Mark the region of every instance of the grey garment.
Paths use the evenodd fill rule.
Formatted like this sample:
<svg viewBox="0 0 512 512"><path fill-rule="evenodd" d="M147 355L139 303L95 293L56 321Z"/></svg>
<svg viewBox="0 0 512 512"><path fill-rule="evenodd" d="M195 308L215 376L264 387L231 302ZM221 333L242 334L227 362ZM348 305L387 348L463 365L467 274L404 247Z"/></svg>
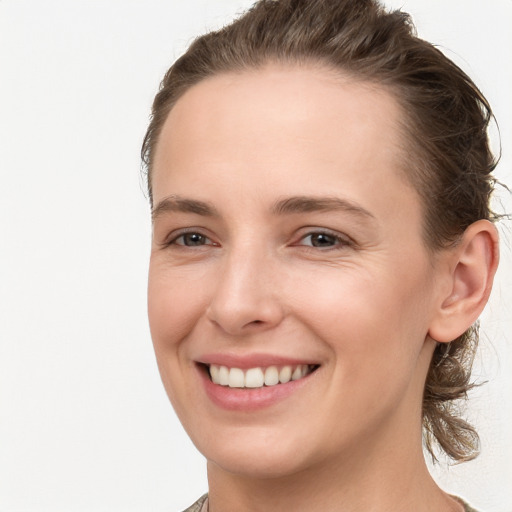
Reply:
<svg viewBox="0 0 512 512"><path fill-rule="evenodd" d="M207 499L209 495L205 494L197 501L192 505L182 512L207 512ZM477 512L477 510L473 508L461 499L455 496L452 497L464 506L464 512ZM204 511L203 509L204 506Z"/></svg>
<svg viewBox="0 0 512 512"><path fill-rule="evenodd" d="M204 494L203 496L192 505L183 511L184 512L202 512L203 506L204 505L205 505L205 509L207 512L207 506L206 504L208 495Z"/></svg>
<svg viewBox="0 0 512 512"><path fill-rule="evenodd" d="M464 512L479 512L464 501L460 498L456 496L452 496L456 501L463 505L464 509Z"/></svg>

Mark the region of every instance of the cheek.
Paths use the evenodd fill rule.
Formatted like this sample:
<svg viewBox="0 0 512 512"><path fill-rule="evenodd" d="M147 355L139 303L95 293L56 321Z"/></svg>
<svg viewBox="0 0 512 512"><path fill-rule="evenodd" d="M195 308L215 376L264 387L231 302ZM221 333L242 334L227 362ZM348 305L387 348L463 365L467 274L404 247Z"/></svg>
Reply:
<svg viewBox="0 0 512 512"><path fill-rule="evenodd" d="M361 365L350 365L357 372L365 368L374 366L381 367L393 359L403 357L410 360L421 350L428 328L428 298L429 292L428 269L410 265L383 269L379 267L333 269L316 275L307 286L296 289L295 298L311 330L327 343L334 353L337 364L343 366L353 359L360 359Z"/></svg>
<svg viewBox="0 0 512 512"><path fill-rule="evenodd" d="M148 282L148 315L151 334L158 367L164 387L171 402L179 417L184 419L188 413L186 403L193 403L194 397L190 395L192 388L189 384L191 362L186 355L187 344L183 343L194 329L205 309L205 300L202 292L203 288L185 271L169 271L165 264L151 261Z"/></svg>
<svg viewBox="0 0 512 512"><path fill-rule="evenodd" d="M161 357L173 354L177 355L183 340L192 330L205 310L207 302L204 290L205 290L204 281L186 271L175 270L171 271L159 262L151 262L148 283L148 316L152 339L159 364Z"/></svg>
<svg viewBox="0 0 512 512"><path fill-rule="evenodd" d="M309 290L309 302L305 293L303 311L307 311L308 328L331 350L332 358L328 364L332 377L332 383L326 394L326 402L334 404L330 413L342 432L354 432L377 425L399 407L411 389L417 390L418 357L422 350L427 329L424 296L427 292L421 278L414 273L394 271L392 279L354 272L336 280L316 280Z"/></svg>

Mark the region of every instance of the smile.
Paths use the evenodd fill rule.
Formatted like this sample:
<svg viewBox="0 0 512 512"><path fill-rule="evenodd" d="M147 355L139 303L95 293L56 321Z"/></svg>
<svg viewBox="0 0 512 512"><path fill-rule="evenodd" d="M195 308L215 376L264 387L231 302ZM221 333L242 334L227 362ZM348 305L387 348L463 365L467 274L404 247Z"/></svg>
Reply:
<svg viewBox="0 0 512 512"><path fill-rule="evenodd" d="M212 364L208 368L211 381L215 384L232 388L251 388L251 389L275 386L302 379L317 369L319 365L309 364L274 366L270 366L266 368L259 367L249 368L244 370L239 368Z"/></svg>
<svg viewBox="0 0 512 512"><path fill-rule="evenodd" d="M203 361L196 361L197 374L202 382L206 395L214 405L228 411L248 413L253 412L277 405L287 398L297 394L305 386L311 386L314 381L319 381L315 377L319 372L320 364L306 361L300 361L274 355L254 354L243 356L235 356L227 354L211 354L202 357Z"/></svg>

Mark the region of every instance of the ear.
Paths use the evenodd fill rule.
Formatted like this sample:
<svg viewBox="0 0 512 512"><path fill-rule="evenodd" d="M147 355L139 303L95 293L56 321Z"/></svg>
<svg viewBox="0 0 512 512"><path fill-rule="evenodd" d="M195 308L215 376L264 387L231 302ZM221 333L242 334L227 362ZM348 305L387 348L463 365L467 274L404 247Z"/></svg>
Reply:
<svg viewBox="0 0 512 512"><path fill-rule="evenodd" d="M446 274L443 279L443 289L433 318L429 330L430 337L439 342L448 343L462 334L477 320L488 300L499 259L499 251L498 234L494 225L486 220L479 220L468 227L459 243L454 249L447 251L448 264L446 268Z"/></svg>

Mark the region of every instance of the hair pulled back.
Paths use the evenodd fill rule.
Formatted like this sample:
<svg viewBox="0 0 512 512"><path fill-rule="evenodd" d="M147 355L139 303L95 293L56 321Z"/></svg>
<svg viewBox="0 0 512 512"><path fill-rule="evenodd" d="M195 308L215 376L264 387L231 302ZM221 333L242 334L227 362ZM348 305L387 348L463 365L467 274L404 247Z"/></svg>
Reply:
<svg viewBox="0 0 512 512"><path fill-rule="evenodd" d="M433 252L456 243L469 225L480 219L495 220L489 204L494 182L492 173L497 163L489 147L487 131L492 114L489 104L477 87L465 73L431 44L418 38L409 14L399 11L386 11L377 0L261 0L230 25L197 38L167 72L153 103L151 120L142 147L142 159L146 169L149 197L152 202L151 173L155 151L164 122L175 103L190 87L207 78L223 73L257 69L271 62L297 64L316 63L345 75L386 88L400 103L404 113L403 130L409 157L404 163L405 174L421 197L424 214L424 238L426 246ZM478 454L479 440L475 429L460 417L457 405L472 387L470 373L478 338L478 328L476 324L448 345L439 344L435 351L427 377L423 400L423 426L425 445L434 457L433 444L434 440L455 461L469 460Z"/></svg>

